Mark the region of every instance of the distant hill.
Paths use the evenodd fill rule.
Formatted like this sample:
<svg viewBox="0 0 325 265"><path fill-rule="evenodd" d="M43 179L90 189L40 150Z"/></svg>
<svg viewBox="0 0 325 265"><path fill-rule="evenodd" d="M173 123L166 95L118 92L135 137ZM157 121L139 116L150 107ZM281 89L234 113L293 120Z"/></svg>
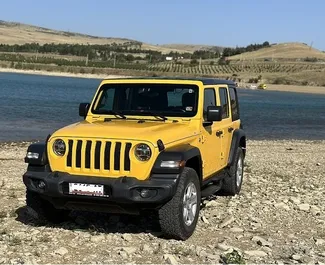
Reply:
<svg viewBox="0 0 325 265"><path fill-rule="evenodd" d="M164 44L159 46L171 49L185 50L193 52L197 50L201 50L218 51L220 52L225 48L220 46L204 45L200 45L182 44Z"/></svg>
<svg viewBox="0 0 325 265"><path fill-rule="evenodd" d="M260 49L260 50L250 52L246 52L235 56L228 57L229 60L263 60L267 59L274 60L302 60L306 58L316 58L321 60L325 60L325 53L318 50L314 48L312 48L306 44L293 42L294 43L288 43L274 44L269 47Z"/></svg>
<svg viewBox="0 0 325 265"><path fill-rule="evenodd" d="M41 44L50 43L87 44L111 44L115 42L117 44L121 44L127 42L137 42L137 40L133 40L125 38L105 37L100 37L77 33L73 32L61 31L25 24L13 22L9 22L0 20L0 44L22 44L34 42ZM194 46L188 47L182 45L173 47L171 46L154 45L143 43L142 45L142 49L147 49L152 50L159 51L163 53L169 53L170 51L181 52L192 52L195 50Z"/></svg>

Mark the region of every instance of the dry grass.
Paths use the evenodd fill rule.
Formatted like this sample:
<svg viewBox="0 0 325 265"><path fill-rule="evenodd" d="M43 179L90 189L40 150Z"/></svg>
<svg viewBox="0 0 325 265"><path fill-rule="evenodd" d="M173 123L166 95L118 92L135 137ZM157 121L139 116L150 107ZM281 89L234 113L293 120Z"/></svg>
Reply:
<svg viewBox="0 0 325 265"><path fill-rule="evenodd" d="M193 52L197 50L206 49L213 49L218 48L216 49L221 49L223 48L219 46L205 45L200 45L182 44L165 44L163 45L159 45L162 47L172 49L176 49L191 52Z"/></svg>
<svg viewBox="0 0 325 265"><path fill-rule="evenodd" d="M11 23L0 21L0 32L1 38L0 43L5 44L21 44L35 42L40 44L51 43L86 44L111 44L114 42L118 44L128 42L133 40L122 38L108 38L92 36L76 33L70 32L66 32L43 28L30 25L23 24L17 23ZM163 52L161 53L168 53L171 51L185 52L189 50L184 50L180 48L172 48L149 44L143 43L142 48L147 49Z"/></svg>
<svg viewBox="0 0 325 265"><path fill-rule="evenodd" d="M242 54L229 57L230 60L256 60L269 58L270 59L272 58L276 60L281 59L303 59L307 57L312 58L325 59L325 53L313 48L310 48L309 46L302 43L282 43L280 44L274 45L270 47L251 52L247 52Z"/></svg>

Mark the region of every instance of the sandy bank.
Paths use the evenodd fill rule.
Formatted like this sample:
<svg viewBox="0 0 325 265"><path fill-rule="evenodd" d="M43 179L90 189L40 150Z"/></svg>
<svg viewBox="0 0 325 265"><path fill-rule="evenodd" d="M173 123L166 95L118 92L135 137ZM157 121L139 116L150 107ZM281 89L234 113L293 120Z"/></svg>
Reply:
<svg viewBox="0 0 325 265"><path fill-rule="evenodd" d="M120 78L127 77L129 76L111 75L91 74L77 74L65 72L51 72L35 70L22 70L7 68L0 68L0 72L7 73L14 73L27 74L42 75L49 76L68 77L87 78L99 79L112 78Z"/></svg>

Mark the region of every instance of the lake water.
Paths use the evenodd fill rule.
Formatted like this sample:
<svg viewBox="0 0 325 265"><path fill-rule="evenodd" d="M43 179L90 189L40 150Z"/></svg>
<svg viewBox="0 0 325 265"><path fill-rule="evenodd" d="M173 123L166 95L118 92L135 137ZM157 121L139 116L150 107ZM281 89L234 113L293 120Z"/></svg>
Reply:
<svg viewBox="0 0 325 265"><path fill-rule="evenodd" d="M100 82L98 79L88 79L20 74L0 73L0 142L6 141L39 140L45 139L48 134L65 125L81 120L78 114L78 107L80 102L90 102ZM325 95L305 94L283 92L239 89L239 95L241 116L247 135L249 139L303 139L314 140L325 139Z"/></svg>

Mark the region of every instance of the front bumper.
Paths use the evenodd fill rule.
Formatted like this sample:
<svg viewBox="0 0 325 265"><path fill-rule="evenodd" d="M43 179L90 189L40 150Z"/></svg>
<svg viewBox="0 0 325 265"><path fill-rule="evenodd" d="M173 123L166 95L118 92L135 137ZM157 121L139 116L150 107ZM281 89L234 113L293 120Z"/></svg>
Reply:
<svg viewBox="0 0 325 265"><path fill-rule="evenodd" d="M27 171L23 176L23 181L28 190L38 193L43 198L51 202L57 209L84 210L119 213L123 212L128 213L138 213L140 209L156 208L170 200L176 192L178 174L171 174L165 175L159 174L153 175L147 180L141 181L131 177L122 177L116 178L79 176L61 172ZM103 184L104 188L105 197L78 195L69 194L69 183ZM140 195L141 189L150 189L149 197L144 198ZM46 184L40 189L39 184L41 180Z"/></svg>

